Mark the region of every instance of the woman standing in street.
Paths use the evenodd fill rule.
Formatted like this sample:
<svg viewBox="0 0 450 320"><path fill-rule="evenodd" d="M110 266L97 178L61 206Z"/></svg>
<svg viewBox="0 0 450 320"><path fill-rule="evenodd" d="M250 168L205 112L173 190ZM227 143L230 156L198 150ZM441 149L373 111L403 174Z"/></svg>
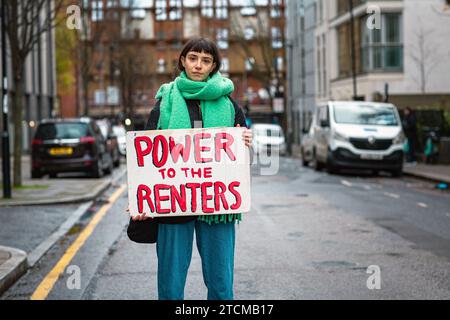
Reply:
<svg viewBox="0 0 450 320"><path fill-rule="evenodd" d="M202 264L203 278L208 291L207 298L211 300L230 300L234 298L233 289L235 238L235 222L241 220L241 214L194 216L167 218L158 218L158 232L156 246L158 261L158 298L162 300L171 299L182 300L189 266L191 261L194 230L196 237L196 241ZM221 76L219 72L221 61L219 51L213 42L204 38L194 38L187 43L179 56L178 67L181 73L173 82L161 86L156 96L157 104L151 112L146 128L147 130L184 129L198 127L223 127L246 126L244 113L230 97L234 89L232 81ZM247 128L242 136L247 146L251 147L252 133ZM134 220L143 220L147 218L137 216Z"/></svg>

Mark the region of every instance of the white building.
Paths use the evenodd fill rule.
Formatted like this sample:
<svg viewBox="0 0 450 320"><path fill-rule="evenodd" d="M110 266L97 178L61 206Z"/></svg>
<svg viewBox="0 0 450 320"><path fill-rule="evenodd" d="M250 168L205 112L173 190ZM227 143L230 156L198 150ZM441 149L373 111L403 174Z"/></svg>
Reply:
<svg viewBox="0 0 450 320"><path fill-rule="evenodd" d="M388 89L389 99L401 108L410 105L414 107L437 107L450 108L450 11L447 0L391 0L387 1L361 0L354 0L355 51L357 95L369 101L384 99L385 88ZM352 76L350 34L350 15L346 0L335 0L331 1L317 0L317 17L325 17L316 25L316 81L317 85L316 101L352 99L354 94Z"/></svg>

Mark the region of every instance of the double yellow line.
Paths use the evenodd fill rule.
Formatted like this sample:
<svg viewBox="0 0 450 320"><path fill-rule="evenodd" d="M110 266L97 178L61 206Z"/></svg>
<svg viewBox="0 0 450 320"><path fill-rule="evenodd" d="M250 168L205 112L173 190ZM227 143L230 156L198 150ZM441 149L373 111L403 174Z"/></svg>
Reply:
<svg viewBox="0 0 450 320"><path fill-rule="evenodd" d="M79 250L92 233L97 225L114 203L124 191L126 189L126 185L122 184L111 196L108 200L108 203L104 205L99 209L90 222L66 251L54 268L50 271L31 296L31 300L45 300L54 286L60 276L64 271Z"/></svg>

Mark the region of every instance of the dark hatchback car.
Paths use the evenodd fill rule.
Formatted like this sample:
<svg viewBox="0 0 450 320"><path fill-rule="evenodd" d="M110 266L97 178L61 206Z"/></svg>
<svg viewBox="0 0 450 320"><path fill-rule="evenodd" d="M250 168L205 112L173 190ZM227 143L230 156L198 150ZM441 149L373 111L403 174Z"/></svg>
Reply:
<svg viewBox="0 0 450 320"><path fill-rule="evenodd" d="M32 167L31 172L32 178L39 178L48 173L52 177L56 177L58 173L69 172L86 172L90 177L100 178L104 173L111 173L113 169L113 162L110 154L107 149L107 144L99 128L93 119L88 118L77 118L73 119L55 119L43 120L39 125L32 141L32 151L31 155L32 163Z"/></svg>

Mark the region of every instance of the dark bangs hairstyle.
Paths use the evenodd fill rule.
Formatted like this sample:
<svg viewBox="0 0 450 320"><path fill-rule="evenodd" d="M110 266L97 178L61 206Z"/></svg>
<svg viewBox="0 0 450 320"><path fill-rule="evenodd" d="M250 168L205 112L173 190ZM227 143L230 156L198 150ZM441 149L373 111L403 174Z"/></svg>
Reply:
<svg viewBox="0 0 450 320"><path fill-rule="evenodd" d="M216 63L216 67L211 71L210 76L214 75L214 74L220 70L221 64L221 57L218 49L216 44L212 41L206 38L197 37L192 39L187 42L182 51L179 57L178 62L178 68L180 72L185 71L181 61L181 57L186 57L188 53L192 51L200 53L205 52L203 53L211 54L213 58L213 63Z"/></svg>

